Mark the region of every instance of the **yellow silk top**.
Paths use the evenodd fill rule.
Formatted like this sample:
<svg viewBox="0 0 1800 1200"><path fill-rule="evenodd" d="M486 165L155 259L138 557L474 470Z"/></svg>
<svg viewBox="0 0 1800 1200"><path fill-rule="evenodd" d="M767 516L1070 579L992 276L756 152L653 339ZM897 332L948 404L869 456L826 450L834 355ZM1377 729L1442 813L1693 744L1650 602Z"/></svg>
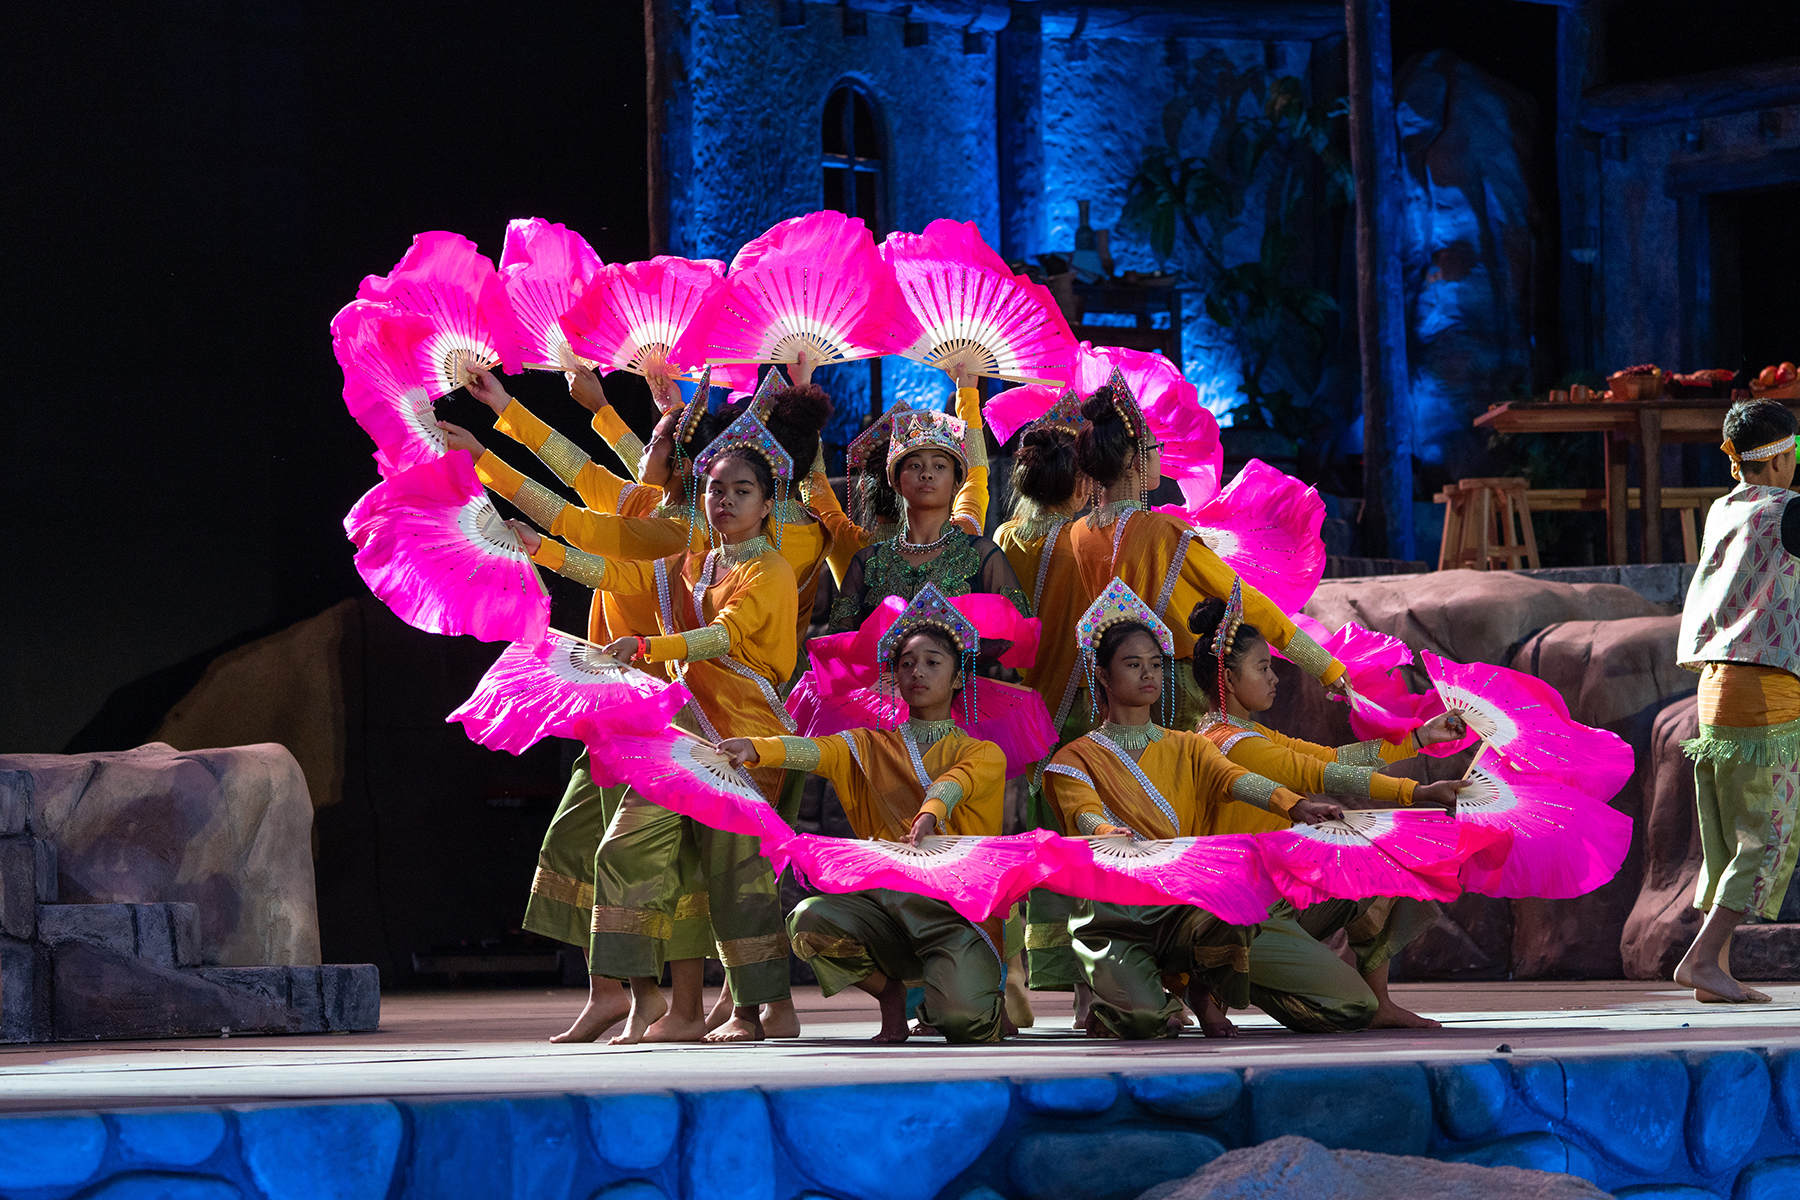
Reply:
<svg viewBox="0 0 1800 1200"><path fill-rule="evenodd" d="M989 469L986 463L979 388L965 387L957 390L955 415L968 426L967 442L980 445L978 451L971 452L971 462L953 503L950 520L975 536L983 535L989 501ZM816 469L809 480L809 500L820 519L830 527L831 540L828 555L828 562L835 581L841 585L844 574L855 555L877 539L876 534L854 523L844 511L822 470Z"/></svg>
<svg viewBox="0 0 1800 1200"><path fill-rule="evenodd" d="M1219 748L1231 761L1297 792L1362 797L1410 806L1417 782L1377 773L1375 767L1417 755L1417 741L1411 734L1401 743L1371 740L1333 748L1285 735L1257 722L1246 726L1230 721L1217 721L1201 729L1201 734Z"/></svg>
<svg viewBox="0 0 1800 1200"><path fill-rule="evenodd" d="M1032 601L1031 612L1043 622L1035 664L1022 672L1025 685L1038 692L1057 724L1059 738L1066 736L1062 727L1070 713L1077 711L1076 695L1085 685L1079 668L1080 652L1076 634L1079 619L1097 595L1089 591L1076 563L1071 536L1074 521L1062 522L1046 562L1045 541L1053 519L1039 516L1028 520L1015 518L1001 524L993 536Z"/></svg>
<svg viewBox="0 0 1800 1200"><path fill-rule="evenodd" d="M1302 797L1227 760L1209 740L1194 733L1161 729L1159 738L1144 748L1135 765L1160 793L1170 812L1158 805L1128 765L1088 733L1056 752L1044 774L1045 792L1061 818L1065 834L1080 836L1079 815L1088 812L1108 824L1123 824L1142 837L1208 836L1222 831L1219 820L1229 809L1246 808L1262 813L1258 805L1286 814Z"/></svg>
<svg viewBox="0 0 1800 1200"><path fill-rule="evenodd" d="M992 836L1001 834L1006 763L1003 752L993 743L975 739L954 728L920 751L920 760L933 785L929 790L919 778L900 730L853 729L827 738L761 737L751 739L763 768L801 767L830 780L851 826L859 837L892 841L904 841L920 812L934 813L943 831L955 835ZM816 753L817 763L805 765Z"/></svg>
<svg viewBox="0 0 1800 1200"><path fill-rule="evenodd" d="M1191 529L1167 514L1137 509L1105 526L1095 526L1093 514L1073 524L1071 539L1081 576L1094 596L1116 577L1125 581L1171 628L1177 658L1190 657L1195 639L1187 626L1192 609L1206 597L1228 600L1237 575ZM1246 622L1256 627L1275 648L1285 650L1300 631L1277 606L1250 585L1242 587ZM1344 672L1343 664L1332 658L1318 675L1322 683L1334 683Z"/></svg>

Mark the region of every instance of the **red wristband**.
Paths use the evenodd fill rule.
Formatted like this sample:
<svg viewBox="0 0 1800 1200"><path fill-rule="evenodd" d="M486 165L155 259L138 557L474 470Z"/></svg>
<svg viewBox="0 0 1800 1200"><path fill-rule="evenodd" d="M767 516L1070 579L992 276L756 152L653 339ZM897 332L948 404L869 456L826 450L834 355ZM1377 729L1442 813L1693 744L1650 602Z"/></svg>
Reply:
<svg viewBox="0 0 1800 1200"><path fill-rule="evenodd" d="M647 659L648 655L648 639L640 635L634 635L638 644L638 657Z"/></svg>

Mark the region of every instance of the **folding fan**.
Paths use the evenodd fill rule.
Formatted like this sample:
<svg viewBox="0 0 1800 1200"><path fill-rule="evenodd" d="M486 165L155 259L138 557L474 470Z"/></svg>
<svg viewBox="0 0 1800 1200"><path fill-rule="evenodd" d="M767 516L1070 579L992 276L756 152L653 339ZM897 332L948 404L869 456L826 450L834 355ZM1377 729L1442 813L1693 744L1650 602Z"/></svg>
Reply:
<svg viewBox="0 0 1800 1200"><path fill-rule="evenodd" d="M1332 898L1359 899L1374 896L1398 896L1449 901L1462 892L1459 873L1465 860L1489 847L1505 835L1458 822L1443 813L1390 810L1346 810L1342 819L1311 825L1296 823L1289 829L1252 835L1267 874L1282 894L1299 909Z"/></svg>
<svg viewBox="0 0 1800 1200"><path fill-rule="evenodd" d="M517 754L548 736L591 741L619 734L651 735L662 730L691 697L685 687L621 664L592 642L552 629L538 644L515 643L502 652L481 680L471 697L445 720L463 723L470 739L484 746Z"/></svg>
<svg viewBox="0 0 1800 1200"><path fill-rule="evenodd" d="M485 641L538 642L548 631L550 596L529 556L488 498L467 454L457 453L417 465L375 486L358 501L344 521L346 532L357 548L355 567L372 591L406 623L427 632L473 636Z"/></svg>
<svg viewBox="0 0 1800 1200"><path fill-rule="evenodd" d="M975 682L975 708L979 719L967 723L961 703L953 705L952 718L973 738L997 744L1006 756L1008 778L1021 777L1057 745L1057 732L1040 694L1032 689L979 676ZM903 703L873 687L860 687L844 693L827 693L816 687L810 670L789 694L786 705L800 736L823 737L850 729L867 728L893 729L906 720L909 711Z"/></svg>
<svg viewBox="0 0 1800 1200"><path fill-rule="evenodd" d="M1064 384L1027 384L1002 391L988 400L982 410L983 422L1003 445L1013 434L1050 411L1069 388Z"/></svg>
<svg viewBox="0 0 1800 1200"><path fill-rule="evenodd" d="M1559 693L1545 681L1512 669L1488 664L1461 664L1424 650L1421 659L1446 709L1461 714L1472 733L1481 737L1485 747L1514 765L1547 776L1597 800L1608 801L1626 784L1634 769L1633 751L1617 735L1574 721Z"/></svg>
<svg viewBox="0 0 1800 1200"><path fill-rule="evenodd" d="M1075 357L1074 387L1085 397L1107 383L1114 368L1120 371L1161 444L1162 475L1178 482L1188 508L1197 508L1213 497L1222 482L1223 453L1216 417L1199 402L1197 388L1183 377L1178 364L1159 354L1116 347L1095 347L1083 341Z"/></svg>
<svg viewBox="0 0 1800 1200"><path fill-rule="evenodd" d="M721 289L710 296L669 355L682 363L797 362L804 351L816 365L900 352L918 338L918 328L862 220L827 210L783 221L741 248Z"/></svg>
<svg viewBox="0 0 1800 1200"><path fill-rule="evenodd" d="M1230 924L1251 925L1262 922L1280 895L1265 873L1253 839L1247 834L1153 840L1120 837L1058 838L1054 844L1061 861L1058 869L1037 886L1065 895L1117 904L1140 905L1188 904L1203 908Z"/></svg>
<svg viewBox="0 0 1800 1200"><path fill-rule="evenodd" d="M1058 858L1045 848L1056 839L1049 831L1040 830L1004 837L927 836L918 844L800 834L776 847L764 847L778 875L784 866L792 866L798 878L819 891L838 893L884 888L906 891L944 901L972 923L1003 915L1058 867Z"/></svg>
<svg viewBox="0 0 1800 1200"><path fill-rule="evenodd" d="M1045 286L1013 274L983 241L974 224L942 219L930 223L922 234L891 233L880 246L881 257L893 271L906 305L921 332L900 354L949 371L1027 382L1063 382L1069 378L1076 343L1061 309Z"/></svg>
<svg viewBox="0 0 1800 1200"><path fill-rule="evenodd" d="M1197 507L1159 506L1158 510L1186 520L1201 536L1203 541L1244 579L1288 614L1299 612L1316 590L1325 568L1326 550L1320 534L1325 512L1317 490L1255 459L1251 459L1225 489Z"/></svg>
<svg viewBox="0 0 1800 1200"><path fill-rule="evenodd" d="M1402 640L1350 622L1334 633L1300 611L1291 615L1296 625L1345 666L1350 725L1358 738L1400 741L1443 709L1435 692L1412 693L1398 670L1413 663L1415 654Z"/></svg>
<svg viewBox="0 0 1800 1200"><path fill-rule="evenodd" d="M1632 820L1609 805L1544 776L1524 773L1499 760L1471 768L1468 787L1458 795L1456 820L1510 833L1510 850L1497 864L1473 858L1463 866L1462 879L1468 890L1495 897L1569 898L1584 895L1614 878L1631 846Z"/></svg>
<svg viewBox="0 0 1800 1200"><path fill-rule="evenodd" d="M383 479L445 454L445 438L438 426L421 363L421 349L432 334L432 323L417 315L397 313L376 302L355 301L339 312L332 322L333 350L345 373L344 399L352 416L376 443L375 457Z"/></svg>
<svg viewBox="0 0 1800 1200"><path fill-rule="evenodd" d="M608 735L587 741L591 761L600 762L608 775L631 786L654 803L717 829L764 839L764 852L795 835L744 770L735 768L707 742L674 726L652 735Z"/></svg>
<svg viewBox="0 0 1800 1200"><path fill-rule="evenodd" d="M660 407L669 408L676 398L666 381L695 372L704 365L703 358L688 360L671 359L671 350L711 294L723 286L725 266L719 260L658 256L646 261L601 266L586 283L571 306L560 317L560 327L576 353L596 363L601 371L627 370L649 379ZM716 369L713 382L739 391L755 388L755 366Z"/></svg>
<svg viewBox="0 0 1800 1200"><path fill-rule="evenodd" d="M506 294L492 261L478 253L475 244L457 234L439 231L418 234L406 254L387 276L366 276L358 290L356 299L382 302L397 311L418 314L432 323L434 333L424 344L421 355L429 393L434 399L467 383L471 364L490 369L499 361L510 371L518 370L517 346L519 340Z"/></svg>
<svg viewBox="0 0 1800 1200"><path fill-rule="evenodd" d="M602 267L600 257L578 233L537 217L509 221L499 267L500 280L511 306L517 354L526 369L567 371L578 365L595 366L594 361L582 358L573 351L559 321Z"/></svg>

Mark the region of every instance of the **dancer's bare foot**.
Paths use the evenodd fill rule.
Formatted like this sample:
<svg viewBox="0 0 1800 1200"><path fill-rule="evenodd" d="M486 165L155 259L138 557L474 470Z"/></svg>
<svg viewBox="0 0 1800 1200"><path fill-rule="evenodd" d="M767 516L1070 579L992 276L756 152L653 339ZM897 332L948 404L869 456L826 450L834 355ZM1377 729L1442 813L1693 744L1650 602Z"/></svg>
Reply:
<svg viewBox="0 0 1800 1200"><path fill-rule="evenodd" d="M709 1032L716 1029L730 1019L733 1011L730 987L728 982L722 989L715 1003L707 1014L706 1027Z"/></svg>
<svg viewBox="0 0 1800 1200"><path fill-rule="evenodd" d="M646 1040L648 1032L668 1013L668 1003L654 979L646 980L633 979L631 983L631 1002L625 1028L621 1033L611 1039L609 1044L618 1045L636 1044Z"/></svg>
<svg viewBox="0 0 1800 1200"><path fill-rule="evenodd" d="M1703 960L1696 963L1685 960L1674 971L1675 982L1681 986L1694 989L1696 1000L1703 1003L1765 1003L1770 1001L1770 997L1756 989L1746 987L1731 976L1715 962Z"/></svg>
<svg viewBox="0 0 1800 1200"><path fill-rule="evenodd" d="M764 1037L771 1039L798 1038L802 1028L793 1000L789 998L764 1005L759 1016Z"/></svg>
<svg viewBox="0 0 1800 1200"><path fill-rule="evenodd" d="M1383 998L1374 1017L1370 1023L1369 1028L1391 1028L1434 1029L1442 1027L1441 1022L1415 1013L1395 1003L1391 999Z"/></svg>
<svg viewBox="0 0 1800 1200"><path fill-rule="evenodd" d="M940 1036L936 1027L919 1018L913 1021L910 1027L911 1036L930 1037Z"/></svg>
<svg viewBox="0 0 1800 1200"><path fill-rule="evenodd" d="M715 1030L705 1035L704 1040L710 1043L760 1041L765 1038L765 1030L761 1020L758 1005L735 1006L731 1019Z"/></svg>
<svg viewBox="0 0 1800 1200"><path fill-rule="evenodd" d="M906 1019L906 987L900 979L882 977L879 989L867 986L873 980L866 979L859 984L865 991L869 991L877 998L881 1014L881 1031L870 1040L877 1044L899 1044L905 1042L911 1034Z"/></svg>
<svg viewBox="0 0 1800 1200"><path fill-rule="evenodd" d="M1000 1035L1002 1039L1015 1036L1019 1033L1019 1029L1003 1005L1000 1022Z"/></svg>
<svg viewBox="0 0 1800 1200"><path fill-rule="evenodd" d="M1190 989L1189 1003L1198 1018L1203 1036L1209 1038L1233 1038L1238 1036L1239 1030L1228 1018L1225 1011L1210 993L1201 989Z"/></svg>
<svg viewBox="0 0 1800 1200"><path fill-rule="evenodd" d="M641 1041L654 1043L673 1042L690 1042L702 1040L707 1034L704 1017L684 1017L671 1011L649 1025Z"/></svg>
<svg viewBox="0 0 1800 1200"><path fill-rule="evenodd" d="M1084 1030L1088 1028L1088 1020L1093 1000L1093 990L1086 984L1078 981L1074 986L1074 1011L1073 1028Z"/></svg>
<svg viewBox="0 0 1800 1200"><path fill-rule="evenodd" d="M1112 1038L1117 1036L1106 1028L1100 1019L1097 1013L1090 1009L1082 1025L1086 1036L1093 1038Z"/></svg>
<svg viewBox="0 0 1800 1200"><path fill-rule="evenodd" d="M628 1016L630 1004L629 992L615 981L593 975L590 979L590 992L584 1007L569 1029L548 1039L554 1043L592 1043Z"/></svg>
<svg viewBox="0 0 1800 1200"><path fill-rule="evenodd" d="M1027 971L1021 954L1015 956L1008 964L1005 989L1005 1012L1014 1034L1018 1029L1032 1027L1036 1020L1032 1010L1027 985Z"/></svg>

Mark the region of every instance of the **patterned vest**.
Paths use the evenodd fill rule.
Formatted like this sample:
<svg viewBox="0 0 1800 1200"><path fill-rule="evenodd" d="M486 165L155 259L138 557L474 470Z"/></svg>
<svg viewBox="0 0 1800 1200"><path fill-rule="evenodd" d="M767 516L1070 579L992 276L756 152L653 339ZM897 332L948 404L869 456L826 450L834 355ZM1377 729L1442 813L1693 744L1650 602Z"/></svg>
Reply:
<svg viewBox="0 0 1800 1200"><path fill-rule="evenodd" d="M1678 644L1678 664L1696 671L1707 662L1738 662L1778 668L1800 676L1800 560L1785 549L1780 531L1786 505L1797 498L1792 490L1767 486L1741 485L1713 505L1706 522L1703 546L1683 611Z"/></svg>

